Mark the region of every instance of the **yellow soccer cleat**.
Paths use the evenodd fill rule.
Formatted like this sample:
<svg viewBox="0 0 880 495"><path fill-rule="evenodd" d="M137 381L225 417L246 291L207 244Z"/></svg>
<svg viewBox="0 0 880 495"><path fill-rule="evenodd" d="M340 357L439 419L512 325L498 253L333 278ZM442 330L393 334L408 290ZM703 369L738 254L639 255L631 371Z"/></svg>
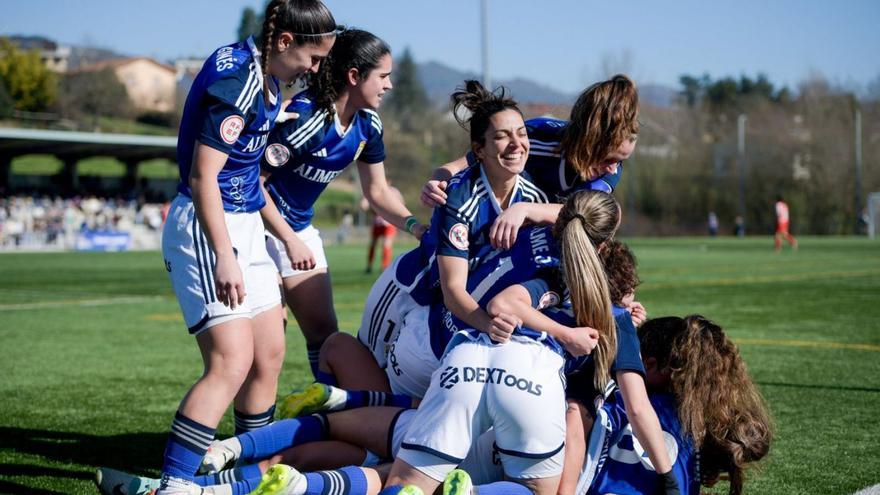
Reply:
<svg viewBox="0 0 880 495"><path fill-rule="evenodd" d="M331 399L333 387L319 383L314 383L304 388L302 391L290 394L283 398L278 408L278 416L282 419L294 418L300 416L316 412L330 410L328 402Z"/></svg>
<svg viewBox="0 0 880 495"><path fill-rule="evenodd" d="M443 495L471 495L473 492L473 485L470 476L466 471L459 469L454 469L448 474L444 480L443 489Z"/></svg>
<svg viewBox="0 0 880 495"><path fill-rule="evenodd" d="M282 464L277 464L270 467L263 476L259 485L248 495L286 495L292 493L296 486L303 477L303 475L293 467Z"/></svg>

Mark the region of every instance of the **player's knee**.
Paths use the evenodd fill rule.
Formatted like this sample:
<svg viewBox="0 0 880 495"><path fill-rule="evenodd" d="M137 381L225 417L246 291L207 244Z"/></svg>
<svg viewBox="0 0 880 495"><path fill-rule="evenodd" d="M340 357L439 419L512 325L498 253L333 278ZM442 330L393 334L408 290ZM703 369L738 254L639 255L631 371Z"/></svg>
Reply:
<svg viewBox="0 0 880 495"><path fill-rule="evenodd" d="M337 332L330 335L324 342L321 348L319 359L319 365L325 369L333 369L334 365L352 355L353 346L363 346L355 337L345 333Z"/></svg>
<svg viewBox="0 0 880 495"><path fill-rule="evenodd" d="M243 353L229 354L213 359L206 368L205 375L206 377L224 384L237 390L246 380L251 370L254 361L253 354Z"/></svg>

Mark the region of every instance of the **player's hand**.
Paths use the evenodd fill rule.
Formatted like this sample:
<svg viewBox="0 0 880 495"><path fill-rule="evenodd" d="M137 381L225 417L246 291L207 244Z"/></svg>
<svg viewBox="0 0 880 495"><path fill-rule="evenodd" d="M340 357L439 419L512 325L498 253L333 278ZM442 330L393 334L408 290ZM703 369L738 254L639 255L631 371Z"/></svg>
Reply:
<svg viewBox="0 0 880 495"><path fill-rule="evenodd" d="M589 327L575 327L570 329L566 333L564 338L560 339L562 344L566 351L574 357L578 357L590 354L598 344L599 333L596 329Z"/></svg>
<svg viewBox="0 0 880 495"><path fill-rule="evenodd" d="M413 226L412 234L417 240L421 241L422 238L427 231L429 226L422 224L417 224L414 228Z"/></svg>
<svg viewBox="0 0 880 495"><path fill-rule="evenodd" d="M231 253L226 255L218 255L216 263L214 268L215 272L215 292L219 300L225 305L233 310L244 302L246 295L242 273L234 254Z"/></svg>
<svg viewBox="0 0 880 495"><path fill-rule="evenodd" d="M422 188L420 199L423 205L430 208L445 205L447 199L446 190L448 182L434 179L429 179Z"/></svg>
<svg viewBox="0 0 880 495"><path fill-rule="evenodd" d="M493 341L501 344L508 342L515 329L521 326L522 322L519 318L513 315L505 313L500 313L492 318L489 328L488 334Z"/></svg>
<svg viewBox="0 0 880 495"><path fill-rule="evenodd" d="M311 270L315 267L316 263L314 255L305 243L296 236L294 236L284 241L285 249L293 269L301 271Z"/></svg>
<svg viewBox="0 0 880 495"><path fill-rule="evenodd" d="M494 248L506 250L511 248L515 243L518 231L526 220L525 204L521 203L516 203L509 207L497 217L490 230L489 237L491 243Z"/></svg>
<svg viewBox="0 0 880 495"><path fill-rule="evenodd" d="M293 120L298 119L300 115L295 112L288 112L284 111L292 102L294 98L290 98L282 103L281 109L275 119L275 124L280 124L285 122L289 120Z"/></svg>
<svg viewBox="0 0 880 495"><path fill-rule="evenodd" d="M638 328L647 320L647 313L645 307L641 303L637 301L633 301L626 309L631 313L633 325Z"/></svg>

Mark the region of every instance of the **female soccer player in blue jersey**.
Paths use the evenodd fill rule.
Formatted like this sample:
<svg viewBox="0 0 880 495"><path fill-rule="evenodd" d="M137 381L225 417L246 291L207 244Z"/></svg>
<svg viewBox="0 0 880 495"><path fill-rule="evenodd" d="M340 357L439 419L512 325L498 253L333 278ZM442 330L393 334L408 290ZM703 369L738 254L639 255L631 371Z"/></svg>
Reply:
<svg viewBox="0 0 880 495"><path fill-rule="evenodd" d="M331 180L336 177L352 162L356 160L364 195L374 209L391 223L419 237L425 231L385 180L383 127L377 111L386 92L391 90L392 57L388 45L373 34L357 29L344 29L339 34L328 61L312 79L309 90L296 96L288 110L299 114L298 118L279 125L270 136L263 163L267 202L277 208L272 215L263 216L273 236L268 239L268 248L281 273L285 298L305 336L313 371L317 374L317 358L320 347L327 337L338 330L332 299L330 278L319 232L311 225L314 203Z"/></svg>
<svg viewBox="0 0 880 495"><path fill-rule="evenodd" d="M624 162L634 151L638 130L638 94L634 83L626 76L618 75L608 80L597 83L584 90L574 104L568 121L541 117L526 121L531 151L525 168L535 183L551 200L551 205L519 205L506 211L493 226L491 237L494 246L508 248L515 240L517 231L524 221L552 223L567 195L577 190L592 189L611 193L619 182ZM436 169L423 188L421 198L424 205L432 207L446 203L448 182L451 177L474 159L471 154Z"/></svg>
<svg viewBox="0 0 880 495"><path fill-rule="evenodd" d="M259 183L260 157L281 105L279 82L292 83L305 73L316 71L335 40L336 22L328 9L318 0L273 0L267 6L259 45L252 38L220 48L209 57L193 84L184 108L177 153L180 170L179 194L172 204L163 235L163 257L190 333L195 336L203 357L205 371L183 399L176 414L166 448L159 495L194 492L192 480L223 413L234 399L237 426L256 427L271 421L284 348L282 316L274 266L266 250L260 211L267 207Z"/></svg>

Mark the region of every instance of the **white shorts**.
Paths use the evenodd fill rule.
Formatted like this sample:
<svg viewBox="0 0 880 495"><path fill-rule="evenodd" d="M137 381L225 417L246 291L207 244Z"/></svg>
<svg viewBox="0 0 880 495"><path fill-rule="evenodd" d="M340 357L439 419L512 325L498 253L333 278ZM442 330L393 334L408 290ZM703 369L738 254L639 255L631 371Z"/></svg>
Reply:
<svg viewBox="0 0 880 495"><path fill-rule="evenodd" d="M243 213L224 212L225 223L244 281L246 296L243 304L231 309L217 299L214 278L214 268L216 258L196 217L192 199L179 194L172 202L162 235L162 250L166 268L182 311L185 323L191 334L195 335L215 325L239 317L252 317L280 303L280 293L277 283L275 267L266 250L264 236L264 227L259 212Z"/></svg>
<svg viewBox="0 0 880 495"><path fill-rule="evenodd" d="M430 385L433 372L439 367L440 361L432 350L430 338L430 330L428 325L429 307L425 306L417 306L404 316L403 325L396 340L389 346L388 361L385 370L392 392L396 394L402 394L416 398L424 397Z"/></svg>
<svg viewBox="0 0 880 495"><path fill-rule="evenodd" d="M373 285L366 300L360 327L357 334L358 338L371 352L381 368L385 368L387 364L387 358L391 343L396 340L406 314L414 308L418 306L409 294L395 281L395 275L400 258L398 256L389 268L385 269Z"/></svg>
<svg viewBox="0 0 880 495"><path fill-rule="evenodd" d="M448 473L449 467L461 463L479 436L494 426L498 454L507 477L520 479L553 477L561 473L565 434L565 403L562 373L563 358L549 348L531 339L515 335L506 345L493 344L485 333L475 337L460 333L454 337L439 367L433 374L430 387L402 444L399 457L425 474L439 481Z"/></svg>
<svg viewBox="0 0 880 495"><path fill-rule="evenodd" d="M284 243L267 231L265 239L266 248L276 267L282 278L286 278L308 273L313 270L296 270L292 268L289 257L287 255ZM310 225L304 229L295 233L299 238L312 252L315 258L316 264L314 270L328 267L325 253L323 247L323 242L320 236L320 232L314 226Z"/></svg>

